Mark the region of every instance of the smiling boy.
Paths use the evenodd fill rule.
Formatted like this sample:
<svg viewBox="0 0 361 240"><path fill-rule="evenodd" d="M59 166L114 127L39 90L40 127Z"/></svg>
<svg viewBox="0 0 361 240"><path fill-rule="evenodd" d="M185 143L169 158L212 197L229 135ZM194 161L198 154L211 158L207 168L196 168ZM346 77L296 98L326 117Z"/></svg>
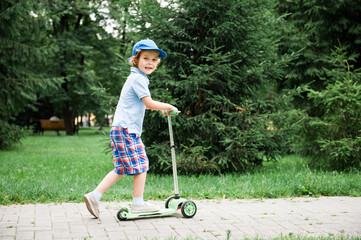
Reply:
<svg viewBox="0 0 361 240"><path fill-rule="evenodd" d="M149 161L145 151L145 147L141 139L143 121L146 109L157 110L161 110L164 116L164 110L171 111L178 111L178 109L170 104L154 101L151 96L148 86L149 82L148 76L156 70L161 58L165 58L167 55L164 51L158 48L154 41L149 39L140 41L134 45L132 57L128 60L132 64L131 71L122 89L116 110L110 134L111 145L113 152L113 157L114 169L107 174L94 191L84 195L84 200L89 211L94 217L99 218L99 205L100 199L106 190L121 178L126 175L133 175L133 202L131 212L151 212L158 211L160 207L148 203L143 200L143 196L146 179L146 175L149 168Z"/></svg>

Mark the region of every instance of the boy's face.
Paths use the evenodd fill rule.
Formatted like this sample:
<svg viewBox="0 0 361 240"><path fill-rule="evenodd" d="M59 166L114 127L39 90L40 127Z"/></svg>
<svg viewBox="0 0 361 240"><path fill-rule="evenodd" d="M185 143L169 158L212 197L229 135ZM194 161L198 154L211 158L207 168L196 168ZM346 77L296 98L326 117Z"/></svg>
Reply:
<svg viewBox="0 0 361 240"><path fill-rule="evenodd" d="M143 50L140 54L139 60L138 63L138 67L144 74L148 75L152 73L156 68L160 60L158 56L159 54L159 52L155 50Z"/></svg>

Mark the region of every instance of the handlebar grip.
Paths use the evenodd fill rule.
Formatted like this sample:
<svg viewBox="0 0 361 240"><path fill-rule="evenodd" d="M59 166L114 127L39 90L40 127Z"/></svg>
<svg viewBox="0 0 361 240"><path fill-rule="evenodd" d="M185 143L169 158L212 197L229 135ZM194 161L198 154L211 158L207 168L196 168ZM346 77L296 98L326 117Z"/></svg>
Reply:
<svg viewBox="0 0 361 240"><path fill-rule="evenodd" d="M179 111L173 111L173 110L168 113L171 115L177 116L179 113ZM164 110L164 112L166 115L168 111L166 110Z"/></svg>

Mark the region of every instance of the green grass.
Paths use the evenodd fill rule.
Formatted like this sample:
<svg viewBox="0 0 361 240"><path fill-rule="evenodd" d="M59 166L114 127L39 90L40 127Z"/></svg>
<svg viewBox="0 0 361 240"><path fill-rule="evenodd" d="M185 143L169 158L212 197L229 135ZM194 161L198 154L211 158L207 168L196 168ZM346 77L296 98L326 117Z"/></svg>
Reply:
<svg viewBox="0 0 361 240"><path fill-rule="evenodd" d="M102 179L113 167L111 156L104 153L107 148L108 137L101 134L95 134L95 129L81 130L78 136L66 136L62 131L62 136L56 136L55 132L45 132L44 136L31 135L22 140L22 144L7 150L0 151L0 204L48 202L62 202L67 201L78 202L83 201L83 194L93 190ZM186 198L195 199L220 198L224 197L232 199L239 198L270 198L325 195L330 196L361 196L361 176L360 171L344 172L328 172L309 169L306 164L307 159L296 156L283 157L278 163L267 163L264 167L257 170L253 173L243 174L230 174L218 176L209 175L191 176L179 176L179 187L181 195ZM163 200L173 194L173 179L171 175L155 175L149 172L145 192L145 199ZM108 201L131 201L133 178L129 176L122 179L108 190L101 200Z"/></svg>

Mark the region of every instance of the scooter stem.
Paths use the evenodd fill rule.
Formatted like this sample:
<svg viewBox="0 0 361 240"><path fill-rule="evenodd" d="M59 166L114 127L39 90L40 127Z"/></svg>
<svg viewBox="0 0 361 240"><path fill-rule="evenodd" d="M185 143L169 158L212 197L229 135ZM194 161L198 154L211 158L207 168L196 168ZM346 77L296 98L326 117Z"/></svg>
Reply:
<svg viewBox="0 0 361 240"><path fill-rule="evenodd" d="M178 184L177 173L176 159L175 152L175 146L173 137L173 133L171 120L171 116L168 116L168 124L169 128L170 142L171 151L172 163L173 172L174 184L174 188L175 196L179 196Z"/></svg>

